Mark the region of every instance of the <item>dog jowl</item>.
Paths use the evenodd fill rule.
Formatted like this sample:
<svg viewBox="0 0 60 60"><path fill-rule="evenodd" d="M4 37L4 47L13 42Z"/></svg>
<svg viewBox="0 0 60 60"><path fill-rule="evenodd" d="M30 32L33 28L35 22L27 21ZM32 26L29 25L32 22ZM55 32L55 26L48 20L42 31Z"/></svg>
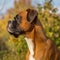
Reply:
<svg viewBox="0 0 60 60"><path fill-rule="evenodd" d="M26 11L22 11L14 17L14 20L8 22L7 28L8 32L16 37L18 37L20 35L24 34L29 31L33 29L34 26L33 26L36 21L35 21L37 17L37 11L35 10L27 9Z"/></svg>

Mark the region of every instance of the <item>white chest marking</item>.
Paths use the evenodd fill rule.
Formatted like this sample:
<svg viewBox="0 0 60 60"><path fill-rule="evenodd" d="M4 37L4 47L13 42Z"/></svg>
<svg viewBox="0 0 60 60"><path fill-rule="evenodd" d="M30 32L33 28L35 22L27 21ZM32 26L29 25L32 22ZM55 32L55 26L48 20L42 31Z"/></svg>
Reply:
<svg viewBox="0 0 60 60"><path fill-rule="evenodd" d="M28 45L29 51L30 51L29 60L35 60L34 56L33 58L34 52L34 42L33 44L32 39L28 38L25 38L26 41Z"/></svg>

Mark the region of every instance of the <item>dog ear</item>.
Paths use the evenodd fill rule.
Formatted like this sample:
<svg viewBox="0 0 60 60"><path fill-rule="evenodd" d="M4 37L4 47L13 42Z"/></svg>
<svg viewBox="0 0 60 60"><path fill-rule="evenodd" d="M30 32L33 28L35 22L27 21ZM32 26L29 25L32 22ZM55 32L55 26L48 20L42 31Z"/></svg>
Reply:
<svg viewBox="0 0 60 60"><path fill-rule="evenodd" d="M34 21L38 14L36 10L28 9L27 10L27 20L31 23Z"/></svg>

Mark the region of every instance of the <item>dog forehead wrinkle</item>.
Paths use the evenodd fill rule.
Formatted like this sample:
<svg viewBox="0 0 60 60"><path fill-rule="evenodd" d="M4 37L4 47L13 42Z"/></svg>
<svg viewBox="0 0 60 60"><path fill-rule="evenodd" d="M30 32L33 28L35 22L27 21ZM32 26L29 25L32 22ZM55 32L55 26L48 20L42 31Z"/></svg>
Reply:
<svg viewBox="0 0 60 60"><path fill-rule="evenodd" d="M34 44L32 40L32 39L25 37L25 39L27 43L30 53L29 58L29 60L35 60L34 56L33 58L34 52Z"/></svg>
<svg viewBox="0 0 60 60"><path fill-rule="evenodd" d="M26 17L27 13L27 11L22 11L17 15L24 17Z"/></svg>

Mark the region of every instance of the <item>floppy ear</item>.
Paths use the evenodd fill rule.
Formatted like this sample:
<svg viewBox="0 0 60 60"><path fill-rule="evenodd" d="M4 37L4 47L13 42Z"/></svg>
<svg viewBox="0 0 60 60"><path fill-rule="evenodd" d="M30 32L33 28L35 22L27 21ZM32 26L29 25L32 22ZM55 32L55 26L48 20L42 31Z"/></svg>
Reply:
<svg viewBox="0 0 60 60"><path fill-rule="evenodd" d="M27 20L31 23L34 21L38 14L36 10L28 9L27 10Z"/></svg>

